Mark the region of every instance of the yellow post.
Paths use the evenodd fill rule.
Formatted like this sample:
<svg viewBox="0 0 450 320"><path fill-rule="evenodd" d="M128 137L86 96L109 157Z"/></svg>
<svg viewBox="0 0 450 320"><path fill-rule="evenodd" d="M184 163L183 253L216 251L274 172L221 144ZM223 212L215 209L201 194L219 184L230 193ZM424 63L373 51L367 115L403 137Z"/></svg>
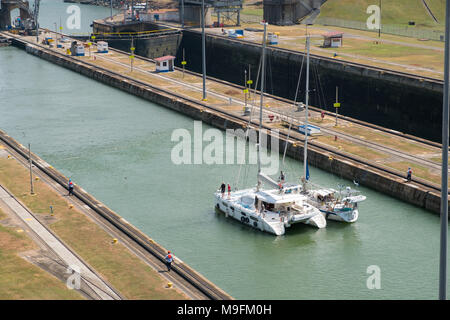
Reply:
<svg viewBox="0 0 450 320"><path fill-rule="evenodd" d="M136 48L132 46L130 49L131 51L130 60L131 58L130 63L131 72L133 72L133 64L135 56L134 53L135 49Z"/></svg>
<svg viewBox="0 0 450 320"><path fill-rule="evenodd" d="M335 125L337 128L338 124L338 108L341 106L339 102L338 101L338 87L336 87L336 103L334 103L334 107L336 108L336 121Z"/></svg>

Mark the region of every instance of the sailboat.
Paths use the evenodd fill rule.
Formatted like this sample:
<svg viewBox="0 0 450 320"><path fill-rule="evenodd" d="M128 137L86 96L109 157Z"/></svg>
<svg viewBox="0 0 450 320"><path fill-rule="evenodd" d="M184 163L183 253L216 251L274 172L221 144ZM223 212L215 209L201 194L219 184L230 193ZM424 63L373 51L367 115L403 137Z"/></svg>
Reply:
<svg viewBox="0 0 450 320"><path fill-rule="evenodd" d="M341 187L339 191L331 188L324 188L320 187L316 189L309 189L308 186L310 177L307 158L308 144L308 136L312 133L309 124L308 125L309 81L310 39L308 35L306 39L307 53L306 89L305 112L305 123L303 132L305 136L304 155L304 177L302 180L302 193L308 196L308 203L320 210L320 211L326 219L351 223L356 221L359 216L358 203L363 201L367 198L359 193L360 192L349 187L346 187L343 191Z"/></svg>
<svg viewBox="0 0 450 320"><path fill-rule="evenodd" d="M258 154L258 164L257 185L253 188L226 193L219 190L214 194L216 209L225 213L225 216L233 218L250 227L266 232L277 235L284 235L286 228L298 223L302 223L319 228L326 228L326 220L319 210L309 203L307 195L302 192L302 186L297 184L293 184L281 186L271 178L261 171L260 150L262 123L262 115L264 88L265 72L265 56L267 23L263 21L264 28L261 69L262 73L261 82L261 87L258 140L257 150ZM272 188L265 189L261 186L264 184Z"/></svg>

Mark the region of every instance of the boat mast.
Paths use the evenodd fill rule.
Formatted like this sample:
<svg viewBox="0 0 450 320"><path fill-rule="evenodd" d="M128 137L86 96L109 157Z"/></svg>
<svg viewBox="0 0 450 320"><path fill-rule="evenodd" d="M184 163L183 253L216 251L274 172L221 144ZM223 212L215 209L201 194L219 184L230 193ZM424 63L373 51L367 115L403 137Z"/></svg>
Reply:
<svg viewBox="0 0 450 320"><path fill-rule="evenodd" d="M259 190L260 185L261 183L259 175L260 175L261 171L261 161L260 157L261 141L262 119L262 115L263 101L265 86L265 60L266 38L267 22L264 21L260 23L264 25L264 31L262 45L262 54L261 73L261 77L260 100L260 109L259 122L258 139L257 150L258 174L257 178L258 180L257 189Z"/></svg>
<svg viewBox="0 0 450 320"><path fill-rule="evenodd" d="M447 253L448 231L448 159L449 137L449 109L450 73L450 1L446 0L446 5L445 43L444 79L443 108L442 131L442 155L441 196L440 219L440 254L439 277L439 300L447 300Z"/></svg>
<svg viewBox="0 0 450 320"><path fill-rule="evenodd" d="M202 0L202 11L201 9L202 19L201 18L202 27L202 76L203 90L202 97L202 101L206 101L207 97L206 88L206 42L205 37L206 39L205 30L205 2L206 1Z"/></svg>
<svg viewBox="0 0 450 320"><path fill-rule="evenodd" d="M306 81L306 85L305 112L306 110L305 117L305 125L304 129L305 135L304 156L304 186L306 186L307 176L307 155L308 133L308 115L309 93L309 71L310 43L310 39L308 34L306 38L307 56Z"/></svg>

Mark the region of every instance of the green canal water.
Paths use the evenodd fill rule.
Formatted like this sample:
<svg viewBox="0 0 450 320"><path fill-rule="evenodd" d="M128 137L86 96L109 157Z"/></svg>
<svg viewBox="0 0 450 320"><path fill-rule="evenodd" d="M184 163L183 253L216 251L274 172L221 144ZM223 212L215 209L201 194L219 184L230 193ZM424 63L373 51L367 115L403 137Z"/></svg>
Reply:
<svg viewBox="0 0 450 320"><path fill-rule="evenodd" d="M439 223L438 216L364 187L359 188L368 198L360 207L360 218L356 223L349 225L329 222L327 229L319 230L301 224L287 230L286 235L277 237L248 228L214 212L213 193L222 181L234 182L238 165L174 165L171 160L171 151L176 143L170 140L174 129L185 128L192 133L194 124L192 119L162 107L109 87L29 55L17 48L0 48L0 128L25 145L31 143L33 151L108 206L233 296L242 299L431 299L437 298L438 286ZM352 184L335 175L310 167L310 173L314 182L336 188L338 184ZM368 289L366 283L368 276L367 267L377 265L381 271L381 289ZM288 177L299 177L302 172L302 164L287 158L286 167ZM251 167L248 173L248 186L253 185L256 169ZM106 8L88 7L96 12L110 12Z"/></svg>

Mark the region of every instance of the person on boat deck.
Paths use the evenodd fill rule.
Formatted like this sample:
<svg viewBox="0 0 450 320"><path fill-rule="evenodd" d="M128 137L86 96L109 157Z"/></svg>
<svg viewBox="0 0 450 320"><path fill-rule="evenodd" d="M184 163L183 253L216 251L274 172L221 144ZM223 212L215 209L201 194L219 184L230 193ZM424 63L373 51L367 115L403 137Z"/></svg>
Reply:
<svg viewBox="0 0 450 320"><path fill-rule="evenodd" d="M172 256L170 251L168 251L168 253L165 258L166 264L168 270L166 271L170 272L171 268L171 264L173 261L173 256Z"/></svg>
<svg viewBox="0 0 450 320"><path fill-rule="evenodd" d="M228 200L230 198L231 194L231 187L229 183L228 185Z"/></svg>
<svg viewBox="0 0 450 320"><path fill-rule="evenodd" d="M408 182L411 181L412 177L412 169L410 168L408 168L407 173L407 180Z"/></svg>
<svg viewBox="0 0 450 320"><path fill-rule="evenodd" d="M226 186L225 186L224 182L222 182L221 187L222 199L224 197L225 191Z"/></svg>
<svg viewBox="0 0 450 320"><path fill-rule="evenodd" d="M284 183L285 181L285 176L282 170L280 173L280 175L279 179L281 183Z"/></svg>

